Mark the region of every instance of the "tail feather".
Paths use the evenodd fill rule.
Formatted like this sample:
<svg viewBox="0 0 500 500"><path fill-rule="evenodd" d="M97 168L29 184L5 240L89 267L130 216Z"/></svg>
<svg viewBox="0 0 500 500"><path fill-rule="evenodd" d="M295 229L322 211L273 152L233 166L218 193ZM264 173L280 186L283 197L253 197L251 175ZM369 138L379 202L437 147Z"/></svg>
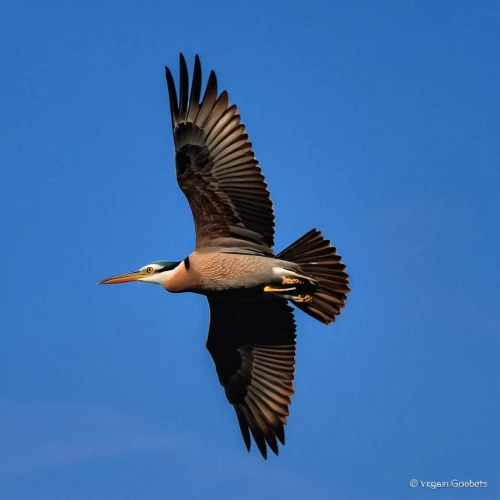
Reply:
<svg viewBox="0 0 500 500"><path fill-rule="evenodd" d="M344 307L349 289L349 277L345 270L345 266L341 261L341 256L337 255L335 247L330 246L330 241L325 239L320 231L312 229L276 256L277 258L298 264L303 272L313 278L317 283L317 290L313 293L311 302L295 303L296 306L311 316L328 325L335 320L335 316L340 315L340 309Z"/></svg>

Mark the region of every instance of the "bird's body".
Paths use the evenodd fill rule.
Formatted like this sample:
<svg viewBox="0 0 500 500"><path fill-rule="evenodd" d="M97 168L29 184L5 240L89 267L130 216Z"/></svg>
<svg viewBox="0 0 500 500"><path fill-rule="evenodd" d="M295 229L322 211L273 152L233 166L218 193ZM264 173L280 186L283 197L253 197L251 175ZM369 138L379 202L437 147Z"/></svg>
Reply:
<svg viewBox="0 0 500 500"><path fill-rule="evenodd" d="M263 287L268 286L282 284L282 278L300 272L300 267L293 263L271 257L243 254L222 252L215 249L215 251L194 251L176 267L162 284L167 291L175 293L186 292L192 292L207 295L215 293L242 291L242 295L248 292L248 296L252 295L253 290L259 291L260 295L264 294Z"/></svg>
<svg viewBox="0 0 500 500"><path fill-rule="evenodd" d="M228 400L234 407L246 446L250 449L252 435L262 455L267 457L267 445L277 454L279 441L284 445L284 425L287 421L293 388L296 343L295 322L290 302L314 318L326 324L333 322L344 306L349 286L345 267L336 251L318 230L313 229L278 254L274 254L274 214L269 192L235 104L230 106L227 92L218 93L215 73L211 72L203 98L201 98L201 66L197 56L190 90L186 62L181 54L179 95L171 72L166 68L176 159L177 180L191 207L196 231L196 249L181 262L158 261L133 272L111 277L99 282L106 284L120 283L134 280L159 284L172 293L191 292L207 296L211 312L207 348L212 356L219 379Z"/></svg>

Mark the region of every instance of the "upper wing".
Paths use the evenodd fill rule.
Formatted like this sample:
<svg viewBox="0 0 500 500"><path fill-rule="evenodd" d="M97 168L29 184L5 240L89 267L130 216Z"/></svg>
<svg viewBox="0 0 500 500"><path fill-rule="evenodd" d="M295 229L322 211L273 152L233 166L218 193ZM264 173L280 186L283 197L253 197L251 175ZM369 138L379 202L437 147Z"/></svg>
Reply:
<svg viewBox="0 0 500 500"><path fill-rule="evenodd" d="M219 380L225 391L228 401L234 406L244 441L249 451L251 446L250 431L264 459L268 457L266 444L278 455L277 438L283 445L285 442L284 431L290 398L294 393L293 383L294 375L296 337L293 310L286 301L275 297L267 299L253 300L229 299L210 297L209 302L211 315L207 347L214 360Z"/></svg>
<svg viewBox="0 0 500 500"><path fill-rule="evenodd" d="M180 54L180 79L179 100L171 71L166 68L176 159L177 178L180 187L188 199L194 219L196 234L196 248L215 247L239 248L272 256L271 248L274 243L274 214L269 192L260 168L253 152L236 106L229 106L228 93L224 91L218 95L216 74L211 71L204 96L200 101L202 79L200 61L196 55L191 90L189 95L189 80L185 58Z"/></svg>

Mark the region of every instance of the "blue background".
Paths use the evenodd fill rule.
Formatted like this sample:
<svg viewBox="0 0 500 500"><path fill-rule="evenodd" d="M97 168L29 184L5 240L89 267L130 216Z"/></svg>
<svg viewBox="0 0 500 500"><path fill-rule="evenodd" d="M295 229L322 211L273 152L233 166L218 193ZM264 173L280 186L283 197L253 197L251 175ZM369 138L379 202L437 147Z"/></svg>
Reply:
<svg viewBox="0 0 500 500"><path fill-rule="evenodd" d="M0 18L0 213L2 277L0 287L0 498L8 500L241 499L338 499L345 500L431 498L428 488L410 488L409 481L483 480L489 486L473 490L441 489L439 498L493 499L500 496L499 264L500 4L493 1L261 2L32 1L4 2ZM208 320L207 301L195 295L168 295L159 287L134 284L111 287L96 287L96 280L159 260L182 260L194 247L194 230L188 205L176 185L164 64L178 74L178 52L185 52L191 69L195 52L200 54L205 76L212 67L240 110L272 193L277 219L277 250L315 226L332 240L347 264L352 286L348 306L330 329L299 312L296 383L285 448L265 462L254 448L248 456L205 345Z"/></svg>

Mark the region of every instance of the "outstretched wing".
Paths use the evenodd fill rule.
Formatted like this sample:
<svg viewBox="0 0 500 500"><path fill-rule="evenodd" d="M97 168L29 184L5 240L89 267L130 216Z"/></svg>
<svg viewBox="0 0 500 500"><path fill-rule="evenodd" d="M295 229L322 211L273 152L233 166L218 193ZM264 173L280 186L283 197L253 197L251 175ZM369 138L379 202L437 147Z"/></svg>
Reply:
<svg viewBox="0 0 500 500"><path fill-rule="evenodd" d="M180 54L180 86L178 95L171 71L166 67L166 77L168 88L175 149L177 177L179 185L189 201L195 224L197 249L212 247L227 248L231 251L245 251L271 255L274 242L274 214L269 192L245 130L235 104L229 106L229 98L225 90L219 96L215 72L210 73L204 96L200 100L202 83L200 60L196 55L190 94L188 73L185 58Z"/></svg>
<svg viewBox="0 0 500 500"><path fill-rule="evenodd" d="M234 406L243 438L249 451L251 445L250 432L263 457L267 458L267 444L275 454L278 454L278 440L285 445L284 427L289 410L290 398L294 393L293 386L296 342L295 325L293 310L286 301L276 297L257 300L243 300L226 298L208 297L211 315L207 347L214 360L219 380L225 391L228 401Z"/></svg>

